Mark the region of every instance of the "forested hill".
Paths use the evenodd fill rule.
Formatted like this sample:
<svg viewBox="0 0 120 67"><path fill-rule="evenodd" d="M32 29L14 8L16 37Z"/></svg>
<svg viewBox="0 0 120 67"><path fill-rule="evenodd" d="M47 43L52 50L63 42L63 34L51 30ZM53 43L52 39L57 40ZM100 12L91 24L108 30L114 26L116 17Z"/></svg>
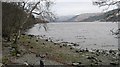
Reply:
<svg viewBox="0 0 120 67"><path fill-rule="evenodd" d="M105 16L104 20L107 21L120 21L120 8L118 9L112 10L108 12L107 12L104 14ZM106 18L106 19L105 20L105 18Z"/></svg>
<svg viewBox="0 0 120 67"><path fill-rule="evenodd" d="M77 15L73 17L72 18L67 20L67 22L72 22L70 21L75 22L93 22L97 21L104 22L111 22L120 21L120 14L119 13L120 9L116 9L103 13L88 13Z"/></svg>
<svg viewBox="0 0 120 67"><path fill-rule="evenodd" d="M71 19L68 19L68 21L71 21L71 22L80 22L80 21L83 21L83 22L92 22L98 19L97 18L94 18L94 16L99 16L102 15L102 13L84 13L84 14L77 15L73 17ZM89 18L91 18L89 19ZM93 18L92 18L93 17Z"/></svg>
<svg viewBox="0 0 120 67"><path fill-rule="evenodd" d="M100 15L90 17L81 21L82 22L92 22L96 21L107 22L113 22L120 21L120 14L116 14L120 11L120 9L114 9L116 10L112 10L107 12Z"/></svg>

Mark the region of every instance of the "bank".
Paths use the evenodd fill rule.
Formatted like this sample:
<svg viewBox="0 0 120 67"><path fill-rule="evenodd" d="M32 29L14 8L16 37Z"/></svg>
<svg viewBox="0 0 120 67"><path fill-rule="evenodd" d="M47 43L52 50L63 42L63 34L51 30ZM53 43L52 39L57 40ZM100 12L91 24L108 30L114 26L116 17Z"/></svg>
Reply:
<svg viewBox="0 0 120 67"><path fill-rule="evenodd" d="M60 65L118 65L118 63L119 57L117 53L119 52L117 51L112 50L108 51L103 51L97 50L90 52L92 51L79 49L75 49L71 46L68 46L68 45L64 43L65 44L61 43L55 43L47 39L41 39L37 36L32 35L28 35L24 34L25 35L21 35L21 37L19 39L17 44L15 45L12 44L12 42L7 42L3 41L3 63L6 64L24 64L24 62L27 62L28 64L37 65L35 64L39 65L39 60L43 60L46 66L47 65L57 65L55 64ZM18 48L18 52L16 52L14 48L15 48L16 45L18 45L17 50Z"/></svg>

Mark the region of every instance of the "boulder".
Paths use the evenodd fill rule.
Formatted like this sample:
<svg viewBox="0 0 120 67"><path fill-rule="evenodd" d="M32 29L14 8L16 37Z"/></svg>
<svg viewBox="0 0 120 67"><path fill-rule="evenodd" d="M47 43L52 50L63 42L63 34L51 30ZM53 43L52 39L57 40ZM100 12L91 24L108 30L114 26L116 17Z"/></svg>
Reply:
<svg viewBox="0 0 120 67"><path fill-rule="evenodd" d="M59 47L62 48L62 46Z"/></svg>
<svg viewBox="0 0 120 67"><path fill-rule="evenodd" d="M72 65L75 66L79 65L79 63L75 62L73 62Z"/></svg>
<svg viewBox="0 0 120 67"><path fill-rule="evenodd" d="M73 46L79 46L79 44L74 43Z"/></svg>
<svg viewBox="0 0 120 67"><path fill-rule="evenodd" d="M38 42L38 40L35 41Z"/></svg>
<svg viewBox="0 0 120 67"><path fill-rule="evenodd" d="M20 54L15 55L18 57L19 57L22 55Z"/></svg>
<svg viewBox="0 0 120 67"><path fill-rule="evenodd" d="M34 37L34 35L27 35L30 37Z"/></svg>
<svg viewBox="0 0 120 67"><path fill-rule="evenodd" d="M110 62L110 65L118 65L118 63L114 62Z"/></svg>

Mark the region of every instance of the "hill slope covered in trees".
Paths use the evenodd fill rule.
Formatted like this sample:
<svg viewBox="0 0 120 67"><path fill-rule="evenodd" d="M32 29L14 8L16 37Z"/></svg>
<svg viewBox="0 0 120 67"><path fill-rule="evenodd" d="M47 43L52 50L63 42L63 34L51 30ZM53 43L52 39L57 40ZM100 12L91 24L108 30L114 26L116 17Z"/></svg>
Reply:
<svg viewBox="0 0 120 67"><path fill-rule="evenodd" d="M103 13L90 13L82 14L75 16L68 20L66 21L68 22L72 22L70 21L75 22L93 22L97 21L104 22L115 22L120 21L120 14L119 13L120 9L116 9ZM115 15L116 13L117 15ZM119 14L117 14L117 13L118 13Z"/></svg>

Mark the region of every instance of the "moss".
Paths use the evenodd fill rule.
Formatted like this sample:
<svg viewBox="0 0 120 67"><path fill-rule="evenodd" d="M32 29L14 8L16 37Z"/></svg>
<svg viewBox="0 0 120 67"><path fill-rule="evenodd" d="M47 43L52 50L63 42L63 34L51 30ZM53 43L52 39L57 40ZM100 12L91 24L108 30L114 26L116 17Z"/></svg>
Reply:
<svg viewBox="0 0 120 67"><path fill-rule="evenodd" d="M8 58L9 57L6 56L2 57L2 62L3 64L7 64L8 62Z"/></svg>

